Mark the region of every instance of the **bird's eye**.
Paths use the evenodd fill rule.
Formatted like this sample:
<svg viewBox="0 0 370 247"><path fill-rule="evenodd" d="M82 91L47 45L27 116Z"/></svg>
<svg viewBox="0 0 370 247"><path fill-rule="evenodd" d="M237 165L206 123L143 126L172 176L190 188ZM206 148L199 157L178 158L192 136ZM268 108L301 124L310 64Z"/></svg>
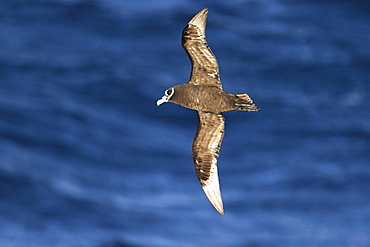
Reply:
<svg viewBox="0 0 370 247"><path fill-rule="evenodd" d="M171 87L169 90L168 88L165 92L166 95L168 96L172 94L173 90Z"/></svg>

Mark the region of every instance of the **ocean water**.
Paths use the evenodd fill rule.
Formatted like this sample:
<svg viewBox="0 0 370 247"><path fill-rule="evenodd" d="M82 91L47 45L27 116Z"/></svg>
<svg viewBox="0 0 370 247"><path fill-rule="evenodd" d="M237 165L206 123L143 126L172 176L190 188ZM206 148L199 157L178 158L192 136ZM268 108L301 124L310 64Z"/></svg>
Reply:
<svg viewBox="0 0 370 247"><path fill-rule="evenodd" d="M116 247L129 246L152 247L225 246L229 247L296 246L370 246L370 47L370 5L368 1L218 0L201 1L62 0L1 0L0 8L0 246L9 247L91 247ZM196 112L171 104L155 105L167 88L187 81L190 74L190 62L180 43L182 28L203 7L209 7L207 40L218 59L224 90L230 93L248 93L261 109L259 113L226 112L226 132L218 161L225 216L220 216L211 206L204 194L195 175L191 154L191 145L197 125Z"/></svg>

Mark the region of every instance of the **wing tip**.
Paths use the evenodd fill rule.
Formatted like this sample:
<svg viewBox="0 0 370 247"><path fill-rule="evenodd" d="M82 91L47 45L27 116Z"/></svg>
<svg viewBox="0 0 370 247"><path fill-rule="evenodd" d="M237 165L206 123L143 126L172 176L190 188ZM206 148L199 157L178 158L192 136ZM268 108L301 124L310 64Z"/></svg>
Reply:
<svg viewBox="0 0 370 247"><path fill-rule="evenodd" d="M204 33L205 25L208 13L208 8L205 8L201 10L187 23L190 24L200 27Z"/></svg>
<svg viewBox="0 0 370 247"><path fill-rule="evenodd" d="M219 183L211 185L207 185L202 187L205 194L212 205L220 215L224 216L224 211L222 199L220 190L219 185Z"/></svg>

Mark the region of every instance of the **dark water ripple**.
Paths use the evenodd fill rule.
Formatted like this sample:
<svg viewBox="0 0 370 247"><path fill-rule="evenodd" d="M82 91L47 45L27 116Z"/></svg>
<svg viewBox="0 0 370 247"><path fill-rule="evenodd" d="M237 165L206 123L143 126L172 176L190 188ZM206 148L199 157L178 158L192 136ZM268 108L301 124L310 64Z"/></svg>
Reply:
<svg viewBox="0 0 370 247"><path fill-rule="evenodd" d="M37 1L5 0L0 3L0 196L0 246L92 246L103 247L136 246L364 246L370 245L369 185L370 115L368 110L370 86L369 64L370 60L369 4L365 1L157 1L125 2L113 0L43 0ZM154 104L166 88L187 81L191 66L180 44L181 31L187 21L203 7L209 7L208 41L218 59L225 90L232 93L248 92L261 109L258 114L226 113L226 133L219 159L219 168L226 213L222 218L212 209L202 192L193 171L191 145L197 122L196 113L167 103L159 108Z"/></svg>

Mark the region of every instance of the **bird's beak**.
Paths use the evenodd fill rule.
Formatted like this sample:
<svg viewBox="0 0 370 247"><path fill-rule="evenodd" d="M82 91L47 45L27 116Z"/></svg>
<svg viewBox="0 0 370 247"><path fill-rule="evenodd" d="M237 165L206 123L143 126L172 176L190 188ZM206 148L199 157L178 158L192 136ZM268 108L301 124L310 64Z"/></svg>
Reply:
<svg viewBox="0 0 370 247"><path fill-rule="evenodd" d="M161 105L163 103L168 102L168 97L164 96L162 98L158 100L156 104L157 104L157 106Z"/></svg>

